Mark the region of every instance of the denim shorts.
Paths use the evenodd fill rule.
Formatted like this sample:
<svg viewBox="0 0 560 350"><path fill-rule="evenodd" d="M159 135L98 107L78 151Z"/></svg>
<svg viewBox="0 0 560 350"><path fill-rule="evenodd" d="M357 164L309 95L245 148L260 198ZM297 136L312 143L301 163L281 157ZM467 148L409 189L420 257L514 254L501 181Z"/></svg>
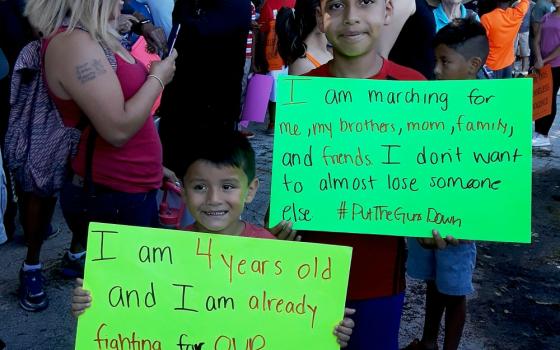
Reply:
<svg viewBox="0 0 560 350"><path fill-rule="evenodd" d="M439 292L447 295L462 296L467 295L473 292L472 277L476 261L476 245L474 242L468 243L463 243L456 246L449 246L445 249L440 250L436 249L424 249L418 242L416 238L407 238L408 251L407 266L407 274L412 278L430 281L434 281Z"/></svg>
<svg viewBox="0 0 560 350"><path fill-rule="evenodd" d="M92 221L146 227L158 227L157 190L153 190L145 193L126 193L112 190L99 186L95 186L95 195L93 198L85 193L84 188L71 182L67 182L61 192L60 199L61 207L65 218L70 228L74 233L77 230L87 230L88 223Z"/></svg>
<svg viewBox="0 0 560 350"><path fill-rule="evenodd" d="M391 296L374 298L356 301L347 301L346 305L347 307L356 309L356 313L350 317L356 322L352 334L346 350L369 350L373 349L386 350L399 350L398 343L400 324L404 301L404 292Z"/></svg>

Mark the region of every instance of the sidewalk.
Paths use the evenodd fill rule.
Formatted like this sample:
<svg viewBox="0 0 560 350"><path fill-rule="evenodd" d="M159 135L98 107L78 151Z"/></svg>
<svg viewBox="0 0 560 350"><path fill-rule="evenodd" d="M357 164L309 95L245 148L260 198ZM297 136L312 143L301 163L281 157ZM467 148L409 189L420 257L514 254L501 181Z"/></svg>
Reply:
<svg viewBox="0 0 560 350"><path fill-rule="evenodd" d="M61 233L45 242L42 253L46 281L46 290L50 299L50 307L43 312L35 314L23 311L18 305L17 293L18 283L18 271L25 253L25 247L20 243L22 235L21 230L16 233L16 241L0 246L0 338L4 340L10 350L73 349L76 323L70 313L70 298L73 282L61 278L58 272L59 262L70 242L70 235L58 207L52 224L60 226ZM492 270L492 264L487 261L494 256L496 261L499 257L494 246L484 244L479 251L479 261L475 278L477 292L470 298L469 303L473 307L469 310L461 350L489 349L523 349L516 344L520 336L515 327L528 320L512 318L512 330L507 329L502 332L510 338L510 345L496 343L493 335L500 324L487 324L489 317L486 313L488 301L500 300L507 304L505 310L515 310L515 298L507 305L509 299L500 296L488 285L498 280L488 275ZM257 197L247 208L245 220L261 223L268 204L272 153L272 137L261 130L262 125L254 128L256 136L252 141L256 151L257 165L257 174L261 181ZM400 343L403 347L416 337L420 337L423 320L424 284L414 281L409 281L404 315L402 321ZM540 181L538 175L553 171L560 171L560 117L558 117L551 133L553 148L551 153L539 153L533 155L533 166L534 182ZM555 311L556 316L547 320L558 335L558 306L560 302L557 297L543 306ZM542 340L539 347L522 348L524 349L553 349L546 344L560 344L560 338L553 336L548 340ZM560 274L560 248L558 256L556 279ZM538 201L547 199L542 196L534 196L534 208ZM533 322L543 322L536 313ZM528 246L520 246L519 250L528 250ZM560 192L560 188L550 190ZM538 332L534 337L541 337Z"/></svg>

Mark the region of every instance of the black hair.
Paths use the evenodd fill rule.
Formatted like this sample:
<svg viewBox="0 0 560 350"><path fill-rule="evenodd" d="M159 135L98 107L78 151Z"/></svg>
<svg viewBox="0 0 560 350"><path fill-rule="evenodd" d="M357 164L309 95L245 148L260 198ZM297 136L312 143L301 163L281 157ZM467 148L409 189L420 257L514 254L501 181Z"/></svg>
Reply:
<svg viewBox="0 0 560 350"><path fill-rule="evenodd" d="M196 141L192 139L188 141L189 147L185 150L186 156L185 161L179 169L177 174L181 179L185 176L188 169L193 163L199 160L203 160L217 166L229 166L242 169L246 175L249 183L255 178L255 153L250 143L245 136L236 131L221 131L196 137Z"/></svg>
<svg viewBox="0 0 560 350"><path fill-rule="evenodd" d="M283 7L279 10L276 19L276 32L278 40L278 52L287 66L300 58L305 57L307 47L304 41L313 31L317 24L316 19L316 10L320 4L319 0L297 0L294 9Z"/></svg>
<svg viewBox="0 0 560 350"><path fill-rule="evenodd" d="M509 1L507 0L480 0L478 3L479 12L478 13L480 17L492 11L497 8L499 3Z"/></svg>
<svg viewBox="0 0 560 350"><path fill-rule="evenodd" d="M485 29L481 23L473 16L469 16L465 18L455 19L436 33L433 44L434 48L440 45L445 45L461 54L467 60L473 57L479 57L484 65L489 52L489 44Z"/></svg>

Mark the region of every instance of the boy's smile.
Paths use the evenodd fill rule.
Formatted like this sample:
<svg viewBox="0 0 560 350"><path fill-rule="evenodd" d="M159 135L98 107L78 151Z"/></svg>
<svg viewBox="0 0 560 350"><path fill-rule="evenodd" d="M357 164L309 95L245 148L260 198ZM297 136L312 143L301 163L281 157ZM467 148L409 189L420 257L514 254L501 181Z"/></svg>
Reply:
<svg viewBox="0 0 560 350"><path fill-rule="evenodd" d="M324 32L338 54L343 56L352 57L361 56L372 53L375 55L378 40L383 26L387 24L389 20L391 12L390 0L323 0L317 14L317 21L320 29Z"/></svg>
<svg viewBox="0 0 560 350"><path fill-rule="evenodd" d="M251 203L258 187L258 180L254 179L249 183L247 176L241 168L229 166L219 166L204 160L197 160L188 169L184 179L185 185L185 199L190 212L196 220L195 225L201 232L218 233L233 235L240 235L244 228L244 223L239 219L246 203Z"/></svg>

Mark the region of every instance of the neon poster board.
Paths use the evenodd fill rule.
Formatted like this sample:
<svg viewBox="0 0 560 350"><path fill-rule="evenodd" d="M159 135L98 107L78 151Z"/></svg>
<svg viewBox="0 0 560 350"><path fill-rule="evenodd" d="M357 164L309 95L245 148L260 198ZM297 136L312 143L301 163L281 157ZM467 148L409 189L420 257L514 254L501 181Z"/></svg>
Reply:
<svg viewBox="0 0 560 350"><path fill-rule="evenodd" d="M432 229L464 239L512 242L530 242L531 191L531 143L532 87L530 79L412 82L358 79L286 77L280 80L273 154L271 198L271 222L293 220L295 229L321 231L420 237L430 237Z"/></svg>
<svg viewBox="0 0 560 350"><path fill-rule="evenodd" d="M75 349L134 349L167 349L256 350L315 349L339 349L332 329L343 317L351 254L351 248L345 247L227 236L127 226L91 223L89 231L84 287L91 291L92 305L79 319Z"/></svg>

